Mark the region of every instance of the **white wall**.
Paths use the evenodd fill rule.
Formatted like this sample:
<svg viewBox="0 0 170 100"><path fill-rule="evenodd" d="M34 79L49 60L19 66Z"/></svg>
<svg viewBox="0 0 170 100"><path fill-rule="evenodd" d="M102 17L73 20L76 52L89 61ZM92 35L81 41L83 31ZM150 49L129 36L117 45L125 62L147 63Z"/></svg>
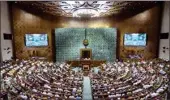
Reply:
<svg viewBox="0 0 170 100"><path fill-rule="evenodd" d="M0 64L2 62L2 58L1 51L1 45L0 46ZM1 38L1 36L0 34L0 40ZM0 41L0 45L1 44L1 40ZM1 5L1 1L0 4ZM1 7L0 8L1 10Z"/></svg>
<svg viewBox="0 0 170 100"><path fill-rule="evenodd" d="M169 33L169 39L160 39L159 50L159 58L166 59L166 60L170 60L170 51L169 53L170 49L165 49L165 54L163 51L163 47L169 48L170 46L170 39L169 41L170 37L170 30L169 32L170 24L169 26L170 19L169 21L170 17L169 13L170 15L169 11L170 7L168 6L170 6L170 2L169 1L165 1L164 4L162 16L161 29L161 33Z"/></svg>
<svg viewBox="0 0 170 100"><path fill-rule="evenodd" d="M4 40L3 35L3 33L7 33L12 34L11 28L10 17L9 12L9 8L7 2L8 1L1 1L1 55L2 61L6 60L11 59L11 58L13 55L12 40ZM8 50L4 50L8 48L9 48L11 49ZM8 53L6 52L11 51Z"/></svg>

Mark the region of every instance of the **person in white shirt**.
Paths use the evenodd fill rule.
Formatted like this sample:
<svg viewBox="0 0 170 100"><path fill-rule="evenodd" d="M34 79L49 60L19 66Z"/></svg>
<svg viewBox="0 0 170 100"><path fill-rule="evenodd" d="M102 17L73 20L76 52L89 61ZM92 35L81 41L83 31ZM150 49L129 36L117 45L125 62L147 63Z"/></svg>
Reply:
<svg viewBox="0 0 170 100"><path fill-rule="evenodd" d="M46 95L47 94L46 91L43 91L42 94Z"/></svg>
<svg viewBox="0 0 170 100"><path fill-rule="evenodd" d="M50 89L52 88L48 85L46 84L45 84L44 87Z"/></svg>
<svg viewBox="0 0 170 100"><path fill-rule="evenodd" d="M25 94L21 93L20 94L20 98L24 100L27 100L28 98Z"/></svg>
<svg viewBox="0 0 170 100"><path fill-rule="evenodd" d="M34 88L31 90L36 93L38 91Z"/></svg>
<svg viewBox="0 0 170 100"><path fill-rule="evenodd" d="M73 88L72 91L72 93L76 93L77 89L75 88Z"/></svg>
<svg viewBox="0 0 170 100"><path fill-rule="evenodd" d="M70 97L69 95L69 99L75 99L75 98L72 94Z"/></svg>

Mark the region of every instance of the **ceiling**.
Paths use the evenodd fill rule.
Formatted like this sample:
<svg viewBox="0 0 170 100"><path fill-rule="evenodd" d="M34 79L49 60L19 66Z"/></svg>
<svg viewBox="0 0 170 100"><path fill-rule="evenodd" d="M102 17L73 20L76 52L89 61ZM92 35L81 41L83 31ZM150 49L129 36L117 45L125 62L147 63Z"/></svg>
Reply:
<svg viewBox="0 0 170 100"><path fill-rule="evenodd" d="M162 3L159 1L93 1L95 0L91 1L69 1L63 0L65 1L20 1L12 2L16 5L25 9L29 9L30 11L34 11L48 14L56 16L73 17L103 17L113 15L117 15L131 13L139 13L139 12L150 8L156 5Z"/></svg>

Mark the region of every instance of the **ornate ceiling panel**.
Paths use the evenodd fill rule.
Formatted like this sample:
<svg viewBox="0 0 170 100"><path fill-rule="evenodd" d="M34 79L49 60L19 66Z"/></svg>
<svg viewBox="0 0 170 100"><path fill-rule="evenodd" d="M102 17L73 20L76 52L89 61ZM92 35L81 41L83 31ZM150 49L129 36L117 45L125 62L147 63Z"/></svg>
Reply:
<svg viewBox="0 0 170 100"><path fill-rule="evenodd" d="M31 10L35 10L39 12L47 13L56 16L75 17L102 17L112 15L116 15L124 13L136 12L137 13L138 11L147 9L152 7L155 5L161 3L158 1L120 1L26 1L28 2L22 1L18 1L13 3L16 5L21 6L24 8L30 9Z"/></svg>

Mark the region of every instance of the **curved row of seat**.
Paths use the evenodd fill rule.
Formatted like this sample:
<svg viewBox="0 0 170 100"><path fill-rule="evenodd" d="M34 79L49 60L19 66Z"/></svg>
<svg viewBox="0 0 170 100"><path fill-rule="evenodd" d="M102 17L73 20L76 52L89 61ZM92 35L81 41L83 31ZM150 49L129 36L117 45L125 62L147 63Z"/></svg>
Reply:
<svg viewBox="0 0 170 100"><path fill-rule="evenodd" d="M151 61L141 61L139 62L115 62L103 64L101 67L103 67L104 71L100 71L100 72L96 74L97 73L92 72L90 76L91 76L91 83L93 92L93 96L94 100L100 100L98 99L105 100L153 100L153 98L157 98L160 100L165 97L165 92L167 91L168 85L167 83L169 82L166 72L164 71L165 67L169 67L170 64L168 62L165 66L165 62Z"/></svg>
<svg viewBox="0 0 170 100"><path fill-rule="evenodd" d="M3 66L1 67L2 91L1 96L6 93L10 99L14 100L50 100L48 99L53 100L73 99L81 100L82 98L82 94L83 74L79 72L75 72L70 70L70 65L69 65L65 63L54 63L42 61L34 60L18 60L16 61L10 61L4 62Z"/></svg>
<svg viewBox="0 0 170 100"><path fill-rule="evenodd" d="M83 71L76 71L70 70L70 66L64 62L60 63L55 63L43 61L35 60L11 60L5 61L1 67L1 92L0 97L8 96L7 97L13 100L82 100L82 95L83 89L82 91L83 81ZM93 94L94 100L154 100L152 99L164 100L165 94L168 87L167 82L169 82L166 71L170 68L170 63L164 61L150 60L152 61L129 62L110 62L103 64L99 67L105 70L101 70L97 73L92 71L88 74L91 79L91 83Z"/></svg>

